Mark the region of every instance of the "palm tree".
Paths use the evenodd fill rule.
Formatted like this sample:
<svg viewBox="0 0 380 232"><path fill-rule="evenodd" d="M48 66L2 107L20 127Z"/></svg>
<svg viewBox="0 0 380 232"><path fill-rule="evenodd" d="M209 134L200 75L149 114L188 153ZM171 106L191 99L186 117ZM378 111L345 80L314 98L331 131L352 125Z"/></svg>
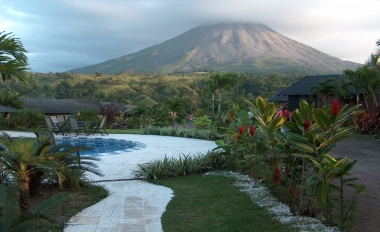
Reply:
<svg viewBox="0 0 380 232"><path fill-rule="evenodd" d="M7 80L14 76L25 83L27 83L28 77L28 68L26 68L28 59L24 53L28 52L24 48L22 43L18 38L14 38L11 33L5 33L4 31L0 33L0 75L3 81Z"/></svg>
<svg viewBox="0 0 380 232"><path fill-rule="evenodd" d="M61 187L65 182L65 177L63 173L68 166L66 160L72 159L72 153L85 149L84 147L75 147L67 144L57 147L51 144L51 141L41 138L18 138L16 139L2 139L1 142L6 148L6 150L0 152L0 166L2 166L2 172L8 173L18 184L19 188L19 204L21 211L26 215L29 211L29 195L31 188L37 188L41 182L41 177L47 173L55 175ZM81 163L77 162L78 165L75 168L81 167Z"/></svg>
<svg viewBox="0 0 380 232"><path fill-rule="evenodd" d="M322 102L323 106L325 106L325 104L328 99L330 93L332 93L336 92L337 86L334 78L329 78L322 81L321 81L316 85L312 87L311 86L310 93L311 91L311 96L317 96L320 101Z"/></svg>
<svg viewBox="0 0 380 232"><path fill-rule="evenodd" d="M362 74L367 80L365 89L369 92L368 93L372 95L372 100L374 104L374 108L378 107L377 100L378 96L379 98L380 92L380 53L376 54L372 54L366 62L364 66L359 68L360 69Z"/></svg>
<svg viewBox="0 0 380 232"><path fill-rule="evenodd" d="M225 90L229 91L231 90L238 84L239 80L238 74L234 73L227 73L223 75L220 75L219 73L215 73L210 76L210 78L206 79L206 89L207 91L212 93L212 100L214 105L214 98L215 94L218 94L218 121L222 120L221 119L221 104L222 92ZM212 120L214 120L214 108L213 106L212 115Z"/></svg>
<svg viewBox="0 0 380 232"><path fill-rule="evenodd" d="M347 89L351 87L355 88L356 102L358 106L360 102L359 103L360 92L363 90L364 86L364 82L363 82L359 71L357 70L345 69L342 73L342 82L343 82L342 86Z"/></svg>
<svg viewBox="0 0 380 232"><path fill-rule="evenodd" d="M1 92L0 101L1 104L5 106L14 108L19 109L20 109L24 108L23 103L20 99L20 94L17 92L12 90L6 91L8 90L5 90Z"/></svg>
<svg viewBox="0 0 380 232"><path fill-rule="evenodd" d="M186 104L185 100L179 97L172 97L174 98L170 98L165 101L165 106L171 111L172 119L172 126L174 126L175 120L175 113L177 113L177 114L184 111L185 104Z"/></svg>

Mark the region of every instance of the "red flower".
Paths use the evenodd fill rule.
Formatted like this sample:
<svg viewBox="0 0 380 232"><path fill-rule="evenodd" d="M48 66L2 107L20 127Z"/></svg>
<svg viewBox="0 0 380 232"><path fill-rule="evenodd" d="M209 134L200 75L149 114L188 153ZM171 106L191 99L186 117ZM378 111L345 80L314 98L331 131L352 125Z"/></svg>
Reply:
<svg viewBox="0 0 380 232"><path fill-rule="evenodd" d="M289 191L293 198L296 198L294 192L292 188L290 186Z"/></svg>
<svg viewBox="0 0 380 232"><path fill-rule="evenodd" d="M311 124L310 123L307 119L305 119L303 125L305 133L307 131L308 131Z"/></svg>
<svg viewBox="0 0 380 232"><path fill-rule="evenodd" d="M244 134L245 129L244 126L239 126L238 129L240 136L243 132Z"/></svg>
<svg viewBox="0 0 380 232"><path fill-rule="evenodd" d="M280 177L279 168L278 170L278 165L276 165L276 167L272 175L272 182L277 183L279 182Z"/></svg>
<svg viewBox="0 0 380 232"><path fill-rule="evenodd" d="M251 124L249 129L249 133L253 138L253 136L255 132L253 125Z"/></svg>
<svg viewBox="0 0 380 232"><path fill-rule="evenodd" d="M338 113L339 109L339 105L337 99L334 99L332 103L332 107L331 112L333 116L336 116Z"/></svg>

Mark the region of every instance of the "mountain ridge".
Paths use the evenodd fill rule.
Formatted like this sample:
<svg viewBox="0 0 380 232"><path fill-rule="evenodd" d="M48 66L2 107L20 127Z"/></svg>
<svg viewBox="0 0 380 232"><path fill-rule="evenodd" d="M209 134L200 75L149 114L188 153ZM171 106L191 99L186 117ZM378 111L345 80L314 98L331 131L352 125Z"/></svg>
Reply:
<svg viewBox="0 0 380 232"><path fill-rule="evenodd" d="M303 72L308 75L341 73L344 68L354 69L361 64L348 61L344 61L282 35L263 24L245 23L221 23L196 27L162 43L148 47L137 52L100 63L67 71L74 73L91 73L100 72L106 74L120 73L132 69L136 72L168 73L175 72L190 72L200 70L206 70L226 72L253 72L259 74L278 72L288 73L297 72Z"/></svg>

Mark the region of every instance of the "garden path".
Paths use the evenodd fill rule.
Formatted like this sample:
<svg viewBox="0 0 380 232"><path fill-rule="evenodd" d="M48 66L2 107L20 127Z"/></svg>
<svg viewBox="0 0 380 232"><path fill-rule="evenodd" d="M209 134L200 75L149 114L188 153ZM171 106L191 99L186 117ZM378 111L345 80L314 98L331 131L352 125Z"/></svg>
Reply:
<svg viewBox="0 0 380 232"><path fill-rule="evenodd" d="M369 232L380 231L380 156L380 140L370 141L366 141L350 138L338 143L331 154L335 157L348 157L352 160L359 160L351 172L352 176L362 179L356 183L366 185L366 191L358 195L357 208L354 213L356 220L356 226L350 231L355 232Z"/></svg>

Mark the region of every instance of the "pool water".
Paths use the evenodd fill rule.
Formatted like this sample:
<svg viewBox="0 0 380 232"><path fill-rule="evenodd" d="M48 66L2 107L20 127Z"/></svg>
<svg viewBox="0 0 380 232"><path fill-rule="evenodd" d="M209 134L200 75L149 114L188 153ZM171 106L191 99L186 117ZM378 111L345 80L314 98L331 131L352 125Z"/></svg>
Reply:
<svg viewBox="0 0 380 232"><path fill-rule="evenodd" d="M79 151L81 155L89 155L93 156L100 155L103 153L115 154L119 154L121 152L130 152L140 144L138 142L130 141L119 139L114 139L92 138L80 138L64 137L61 139L56 139L55 141L56 145L61 144L69 144L75 146L86 146L90 149L88 150Z"/></svg>

